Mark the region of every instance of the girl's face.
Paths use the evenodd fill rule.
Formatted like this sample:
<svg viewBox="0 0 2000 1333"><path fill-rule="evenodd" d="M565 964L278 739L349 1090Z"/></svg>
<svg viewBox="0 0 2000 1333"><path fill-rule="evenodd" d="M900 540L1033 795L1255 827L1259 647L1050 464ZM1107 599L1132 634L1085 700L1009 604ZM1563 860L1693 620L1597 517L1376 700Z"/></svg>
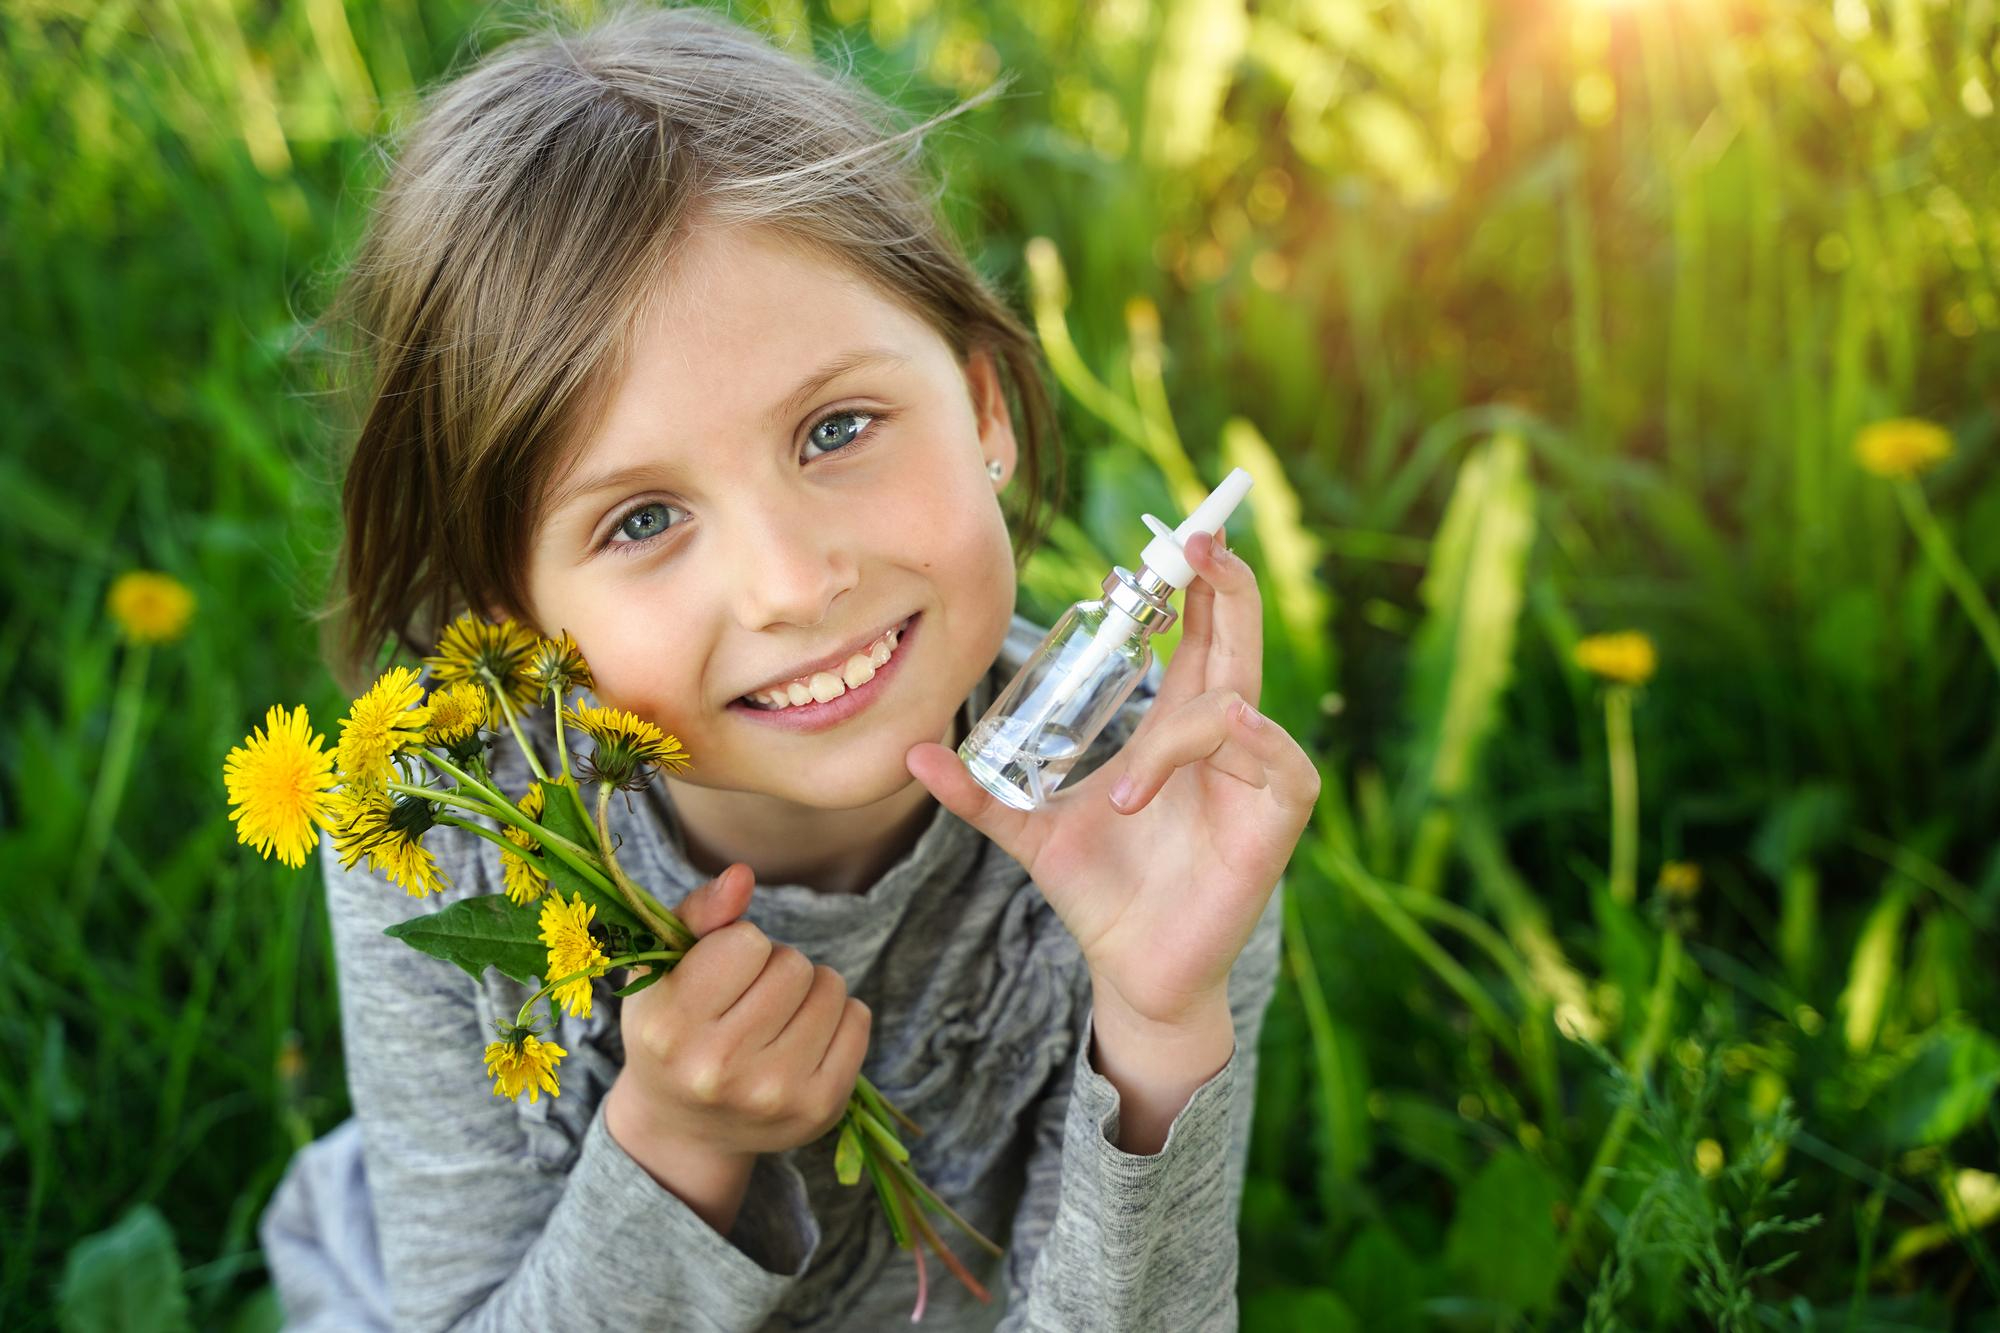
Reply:
<svg viewBox="0 0 2000 1333"><path fill-rule="evenodd" d="M592 667L599 702L631 711L679 737L692 762L676 782L773 796L800 805L841 810L879 801L912 783L902 757L918 741L946 741L957 708L1000 650L1016 600L1012 547L986 460L1015 469L1016 443L991 357L976 352L963 367L933 328L845 270L756 227L699 230L689 238L599 426L554 488L529 558L527 618L546 633L569 630ZM742 697L834 654L845 655L914 616L887 668L844 703L860 710L818 730L788 728L750 709Z"/></svg>

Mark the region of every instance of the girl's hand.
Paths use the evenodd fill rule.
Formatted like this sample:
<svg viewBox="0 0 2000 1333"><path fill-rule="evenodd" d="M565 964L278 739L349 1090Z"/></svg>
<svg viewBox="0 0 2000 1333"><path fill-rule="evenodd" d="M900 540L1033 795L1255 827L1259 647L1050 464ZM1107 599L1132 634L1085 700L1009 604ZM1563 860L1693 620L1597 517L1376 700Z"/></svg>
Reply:
<svg viewBox="0 0 2000 1333"><path fill-rule="evenodd" d="M1022 864L1080 946L1102 1003L1107 985L1130 1016L1172 1027L1211 1011L1310 818L1321 785L1317 769L1292 736L1254 710L1261 688L1262 603L1251 567L1206 534L1195 534L1184 547L1198 578L1186 588L1183 636L1154 701L1124 748L1076 785L1064 785L1038 811L1016 811L983 789L951 748L923 742L906 753L906 767L946 807L978 829Z"/></svg>
<svg viewBox="0 0 2000 1333"><path fill-rule="evenodd" d="M873 1014L863 1002L849 996L841 974L768 937L742 914L750 903L753 875L740 862L687 896L676 911L698 940L659 982L624 999L620 1021L627 1057L607 1096L607 1127L626 1152L649 1168L691 1153L746 1164L759 1153L783 1151L815 1141L840 1121L853 1092L869 1042Z"/></svg>

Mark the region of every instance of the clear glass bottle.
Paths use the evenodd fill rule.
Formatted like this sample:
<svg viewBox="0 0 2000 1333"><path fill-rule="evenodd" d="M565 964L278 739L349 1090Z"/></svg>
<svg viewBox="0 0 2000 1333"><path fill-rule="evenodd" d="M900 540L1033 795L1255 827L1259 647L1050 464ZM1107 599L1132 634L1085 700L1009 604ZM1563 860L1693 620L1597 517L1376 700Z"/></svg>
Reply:
<svg viewBox="0 0 2000 1333"><path fill-rule="evenodd" d="M1217 532L1251 485L1249 473L1238 467L1174 530L1149 513L1142 518L1156 535L1144 550L1138 573L1117 565L1101 584L1106 597L1072 604L960 745L957 753L981 786L1014 809L1033 810L1045 803L1151 667L1153 635L1171 626L1178 614L1168 598L1195 577L1181 547L1195 531Z"/></svg>

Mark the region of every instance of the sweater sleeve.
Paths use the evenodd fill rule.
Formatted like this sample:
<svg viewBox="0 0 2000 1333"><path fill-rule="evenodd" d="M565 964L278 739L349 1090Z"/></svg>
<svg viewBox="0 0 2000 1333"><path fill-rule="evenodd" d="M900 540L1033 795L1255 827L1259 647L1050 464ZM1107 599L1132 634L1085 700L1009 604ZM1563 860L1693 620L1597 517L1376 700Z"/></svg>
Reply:
<svg viewBox="0 0 2000 1333"><path fill-rule="evenodd" d="M1094 1007L1086 1006L1068 1085L1044 1101L1004 1269L1007 1298L997 1333L1056 1331L1103 1333L1165 1329L1204 1333L1237 1329L1238 1224L1255 1096L1258 1036L1276 983L1284 886L1281 879L1229 976L1229 999L1236 1039L1231 1056L1221 1069L1192 1092L1156 1154L1135 1155L1118 1148L1120 1094L1090 1061Z"/></svg>
<svg viewBox="0 0 2000 1333"><path fill-rule="evenodd" d="M467 1332L529 1328L746 1330L760 1327L807 1268L821 1238L798 1168L782 1157L759 1155L734 1230L725 1238L636 1163L607 1131L600 1098L571 1160L559 1165L533 1152L516 1105L493 1094L480 1057L493 1034L482 1029L476 982L382 931L441 902L411 898L364 862L344 870L325 836L321 844L335 948L348 1076L388 1297L399 1329ZM478 877L477 893L490 891L477 857L463 850L439 856L449 874Z"/></svg>

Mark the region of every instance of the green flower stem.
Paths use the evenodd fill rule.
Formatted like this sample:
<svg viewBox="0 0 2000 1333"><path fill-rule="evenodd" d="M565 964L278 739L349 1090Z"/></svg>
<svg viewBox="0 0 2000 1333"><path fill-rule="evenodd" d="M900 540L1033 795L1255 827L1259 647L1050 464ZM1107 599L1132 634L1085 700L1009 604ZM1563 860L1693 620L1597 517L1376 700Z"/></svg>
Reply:
<svg viewBox="0 0 2000 1333"><path fill-rule="evenodd" d="M1996 670L2000 670L2000 619L1929 508L1916 481L1909 478L1897 479L1895 490L1906 518L1929 558L1957 597L1994 663Z"/></svg>
<svg viewBox="0 0 2000 1333"><path fill-rule="evenodd" d="M526 1026L529 1011L544 998L563 985L575 980L608 972L611 968L649 961L676 963L684 956L684 951L668 950L647 952L625 955L547 982L529 998L516 1015L515 1027Z"/></svg>
<svg viewBox="0 0 2000 1333"><path fill-rule="evenodd" d="M520 856L524 850L501 834L466 820L449 815L435 814L434 818L436 823L462 829L494 843L504 851Z"/></svg>
<svg viewBox="0 0 2000 1333"><path fill-rule="evenodd" d="M926 1205L934 1208L955 1224L973 1241L995 1257L1003 1255L1005 1249L980 1232L923 1183L906 1161L885 1153L884 1168L899 1179L914 1196ZM868 1140L864 1134L863 1147L872 1153L876 1150L868 1147Z"/></svg>
<svg viewBox="0 0 2000 1333"><path fill-rule="evenodd" d="M857 1093L848 1113L865 1132L876 1140L898 1162L907 1162L909 1158L908 1150L873 1114L866 1106L865 1101Z"/></svg>
<svg viewBox="0 0 2000 1333"><path fill-rule="evenodd" d="M433 765L465 786L480 792L493 803L512 805L511 801L493 783L463 769L454 763L444 754L432 749L425 749L417 751Z"/></svg>
<svg viewBox="0 0 2000 1333"><path fill-rule="evenodd" d="M565 704L559 691L554 698L555 733L562 781L567 784L571 778L566 741L564 737L564 726L563 715Z"/></svg>
<svg viewBox="0 0 2000 1333"><path fill-rule="evenodd" d="M113 709L105 745L71 878L75 894L74 912L79 921L95 888L96 877L129 773L144 695L151 644L141 641L128 645L113 699Z"/></svg>
<svg viewBox="0 0 2000 1333"><path fill-rule="evenodd" d="M1612 866L1609 892L1616 903L1630 905L1636 898L1638 791L1636 753L1632 730L1632 689L1625 685L1612 685L1607 689L1605 699L1612 800Z"/></svg>
<svg viewBox="0 0 2000 1333"><path fill-rule="evenodd" d="M546 849L559 857L603 892L615 896L615 889L596 864L592 853L526 817L502 797L497 805L419 785L391 781L387 785L389 790L403 794L423 797L436 803L458 807L489 816L522 829ZM464 777L448 763L442 765L449 771Z"/></svg>
<svg viewBox="0 0 2000 1333"><path fill-rule="evenodd" d="M629 879L615 858L608 828L608 806L614 787L609 783L600 783L598 793L595 821L604 862L617 887L619 895L646 927L665 943L684 950L692 947L695 940L693 933L672 913L664 909L647 893Z"/></svg>
<svg viewBox="0 0 2000 1333"><path fill-rule="evenodd" d="M1607 1179L1610 1168L1615 1165L1638 1109L1636 1100L1626 1100L1618 1106L1586 1175L1584 1185L1570 1216L1556 1268L1558 1272L1567 1271L1572 1254L1579 1243ZM1680 931L1669 925L1662 941L1657 973L1648 1002L1645 1027L1627 1062L1627 1069L1637 1081L1643 1082L1649 1075L1663 1039L1672 1005L1673 986L1683 953Z"/></svg>
<svg viewBox="0 0 2000 1333"><path fill-rule="evenodd" d="M503 714L530 768L538 780L548 781L548 776L541 763L537 754L526 738L520 727L515 713L502 684L490 669L482 666L480 672L493 697L499 704Z"/></svg>

